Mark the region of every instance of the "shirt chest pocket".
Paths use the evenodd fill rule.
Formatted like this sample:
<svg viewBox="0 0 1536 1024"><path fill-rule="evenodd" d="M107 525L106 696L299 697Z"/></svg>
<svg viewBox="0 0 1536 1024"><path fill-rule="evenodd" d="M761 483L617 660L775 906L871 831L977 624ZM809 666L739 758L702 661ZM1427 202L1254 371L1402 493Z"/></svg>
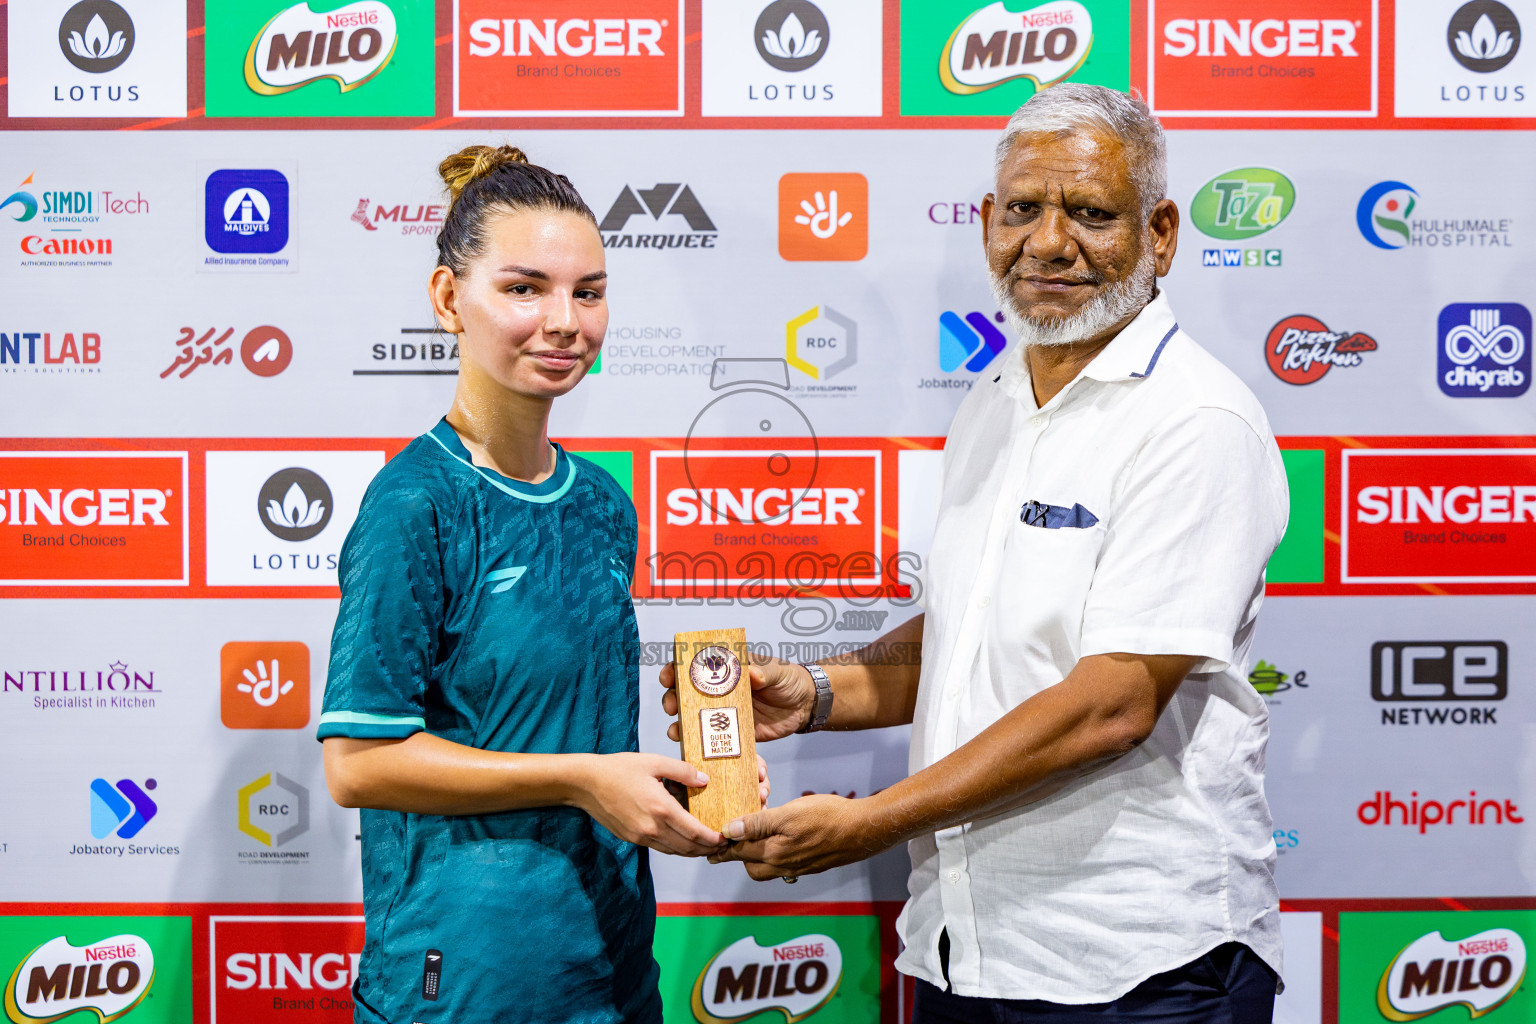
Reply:
<svg viewBox="0 0 1536 1024"><path fill-rule="evenodd" d="M1007 527L1001 562L996 613L1001 635L1031 647L1043 645L1059 650L1063 643L1075 650L1080 634L1084 607L1107 528L1083 505L1039 507L1026 506Z"/></svg>

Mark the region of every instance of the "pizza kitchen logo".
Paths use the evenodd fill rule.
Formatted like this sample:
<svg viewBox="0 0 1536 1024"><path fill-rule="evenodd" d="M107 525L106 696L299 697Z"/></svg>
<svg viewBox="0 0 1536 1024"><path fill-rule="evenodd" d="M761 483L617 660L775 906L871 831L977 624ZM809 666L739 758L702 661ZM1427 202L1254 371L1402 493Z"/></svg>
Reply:
<svg viewBox="0 0 1536 1024"><path fill-rule="evenodd" d="M1282 319L1272 327L1266 338L1265 355L1267 363L1277 378L1291 385L1308 385L1320 380L1334 367L1357 368L1363 363L1363 354L1378 350L1377 342L1369 335L1358 332L1332 331L1320 319L1304 314L1296 314Z"/></svg>
<svg viewBox="0 0 1536 1024"><path fill-rule="evenodd" d="M803 1020L822 1008L836 992L843 977L842 953L835 940L824 934L807 934L775 945L763 946L752 936L743 937L719 952L707 962L693 986L691 1004L695 1018L704 1024L732 1024L771 1010L782 1013L787 1024Z"/></svg>
<svg viewBox="0 0 1536 1024"><path fill-rule="evenodd" d="M374 78L389 64L399 40L394 12L381 0L362 0L321 14L311 10L308 1L284 9L264 25L251 44L244 61L244 81L252 91L265 96L281 95L325 79L334 80L343 94L357 88Z"/></svg>
<svg viewBox="0 0 1536 1024"><path fill-rule="evenodd" d="M1376 993L1376 1007L1386 1019L1397 1022L1413 1021L1450 1007L1464 1006L1472 1019L1485 1016L1504 1004L1521 987L1527 968L1525 943L1518 933L1508 928L1494 928L1451 942L1439 931L1424 934L1409 944L1390 961L1383 972Z"/></svg>
<svg viewBox="0 0 1536 1024"><path fill-rule="evenodd" d="M80 946L73 945L66 936L55 937L31 952L14 969L6 986L4 1002L8 1020L46 1022L90 1011L102 1022L118 1020L139 1005L149 993L155 979L154 951L143 937L124 933Z"/></svg>
<svg viewBox="0 0 1536 1024"><path fill-rule="evenodd" d="M1010 11L1001 0L970 13L955 29L941 51L939 75L945 89L956 95L970 95L988 90L1016 79L1029 79L1042 89L1070 77L1087 59L1093 40L1093 23L1087 7L1073 0L1055 0L1022 12Z"/></svg>

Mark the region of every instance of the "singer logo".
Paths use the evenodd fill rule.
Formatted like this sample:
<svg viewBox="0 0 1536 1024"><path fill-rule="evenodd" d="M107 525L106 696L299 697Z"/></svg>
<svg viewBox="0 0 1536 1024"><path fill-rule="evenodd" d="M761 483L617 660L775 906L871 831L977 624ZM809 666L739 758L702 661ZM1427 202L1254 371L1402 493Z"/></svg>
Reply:
<svg viewBox="0 0 1536 1024"><path fill-rule="evenodd" d="M1446 939L1439 930L1420 936L1393 958L1382 975L1376 993L1376 1005L1382 1015L1392 1021L1413 1021L1450 1006L1465 1006L1473 1018L1484 1016L1500 1006L1518 990L1526 972L1526 948L1520 934L1507 928L1493 928L1454 942Z"/></svg>
<svg viewBox="0 0 1536 1024"><path fill-rule="evenodd" d="M1149 78L1149 101L1155 112L1169 116L1373 116L1376 111L1376 5L1374 0L1280 0L1248 5L1240 12L1253 17L1233 17L1232 4L1223 0L1151 0L1147 3L1152 56Z"/></svg>
<svg viewBox="0 0 1536 1024"><path fill-rule="evenodd" d="M707 963L694 984L691 1002L696 1019L716 1024L739 1021L770 1010L779 1010L789 1022L799 1021L813 1014L832 997L843 977L842 953L836 941L824 934L808 934L772 946L762 947L752 935L730 944Z"/></svg>
<svg viewBox="0 0 1536 1024"><path fill-rule="evenodd" d="M682 114L682 50L683 4L676 0L460 0L456 5L455 114L462 115L559 116L577 114L609 116L674 115Z"/></svg>
<svg viewBox="0 0 1536 1024"><path fill-rule="evenodd" d="M356 978L365 935L362 917L214 917L210 918L213 952L213 1024L235 1024L270 1019L275 1006L304 1011L302 1020L351 1024L354 1008L349 989Z"/></svg>
<svg viewBox="0 0 1536 1024"><path fill-rule="evenodd" d="M49 586L70 585L183 585L187 583L187 455L180 452L46 452L0 451L0 584Z"/></svg>
<svg viewBox="0 0 1536 1024"><path fill-rule="evenodd" d="M45 942L28 955L14 970L5 989L5 1006L9 1021L55 1021L79 1012L95 1012L98 1021L113 1021L125 1015L146 997L154 980L154 954L147 940L134 934L119 934L77 948L62 935Z"/></svg>
<svg viewBox="0 0 1536 1024"><path fill-rule="evenodd" d="M881 455L878 451L777 450L661 451L652 452L651 567L653 586L723 585L729 595L744 586L809 587L879 585L882 560Z"/></svg>
<svg viewBox="0 0 1536 1024"><path fill-rule="evenodd" d="M1346 450L1342 453L1343 515L1341 582L1349 583L1388 582L1510 583L1536 581L1536 449L1490 449Z"/></svg>

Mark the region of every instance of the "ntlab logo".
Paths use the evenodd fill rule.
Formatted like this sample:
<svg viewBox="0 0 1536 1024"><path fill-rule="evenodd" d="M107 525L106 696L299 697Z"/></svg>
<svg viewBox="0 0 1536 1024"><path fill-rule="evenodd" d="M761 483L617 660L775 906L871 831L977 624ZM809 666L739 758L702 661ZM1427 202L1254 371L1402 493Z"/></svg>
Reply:
<svg viewBox="0 0 1536 1024"><path fill-rule="evenodd" d="M149 943L140 935L120 933L84 946L74 946L62 935L40 945L17 966L7 985L5 1003L8 1018L14 1022L51 1022L82 1012L94 1012L99 1022L111 1022L128 1014L148 995L155 976L155 955Z"/></svg>
<svg viewBox="0 0 1536 1024"><path fill-rule="evenodd" d="M1364 353L1376 351L1379 346L1373 338L1363 333L1331 330L1320 320L1309 315L1297 314L1285 318L1275 324L1267 335L1265 346L1266 361L1275 376L1289 384L1306 385L1321 379L1332 367L1353 368L1361 365Z"/></svg>
<svg viewBox="0 0 1536 1024"><path fill-rule="evenodd" d="M1451 942L1439 930L1419 937L1394 957L1384 970L1376 990L1376 1005L1382 1016L1393 1021L1413 1021L1452 1006L1465 1006L1472 1018L1487 1015L1505 1003L1520 986L1526 971L1526 946L1519 933L1507 928L1494 928Z"/></svg>
<svg viewBox="0 0 1536 1024"><path fill-rule="evenodd" d="M1166 116L1272 117L1277 116L1374 116L1376 108L1376 0L1269 0L1245 5L1237 18L1228 0L1149 0L1147 6L1151 56L1147 97L1154 112Z"/></svg>
<svg viewBox="0 0 1536 1024"><path fill-rule="evenodd" d="M986 368L1006 348L1007 338L992 321L1002 322L1003 316L997 313L993 319L978 311L973 311L962 317L953 311L946 311L939 316L939 335L938 342L940 367L945 372L967 371L976 372Z"/></svg>
<svg viewBox="0 0 1536 1024"><path fill-rule="evenodd" d="M653 188L635 188L626 184L598 225L606 248L713 248L719 234L714 223L688 183L657 183ZM662 230L651 233L646 219ZM631 220L640 217L639 231L635 230Z"/></svg>
<svg viewBox="0 0 1536 1024"><path fill-rule="evenodd" d="M761 946L754 936L743 937L716 954L699 974L693 988L691 1003L696 1018L707 1024L729 1024L772 1010L780 1011L788 1023L802 1020L823 1007L836 991L843 975L843 953L834 939L824 934L807 934L770 946Z"/></svg>
<svg viewBox="0 0 1536 1024"><path fill-rule="evenodd" d="M807 310L786 323L786 359L789 365L815 380L823 381L833 378L857 362L857 323L829 306L818 306Z"/></svg>
<svg viewBox="0 0 1536 1024"><path fill-rule="evenodd" d="M301 1001L304 1022L352 1023L354 1008L349 989L356 978L364 939L364 920L360 917L291 916L287 917L209 917L212 979L212 1024L242 1024L273 1019L274 999Z"/></svg>
<svg viewBox="0 0 1536 1024"><path fill-rule="evenodd" d="M277 253L287 245L289 229L289 185L286 177L276 170L219 170L208 176L205 187L205 239L209 248L221 253Z"/></svg>
<svg viewBox="0 0 1536 1024"><path fill-rule="evenodd" d="M310 716L310 651L302 642L258 641L225 643L220 655L221 697L221 720L226 727L238 729L294 729L306 727Z"/></svg>
<svg viewBox="0 0 1536 1024"><path fill-rule="evenodd" d="M1438 383L1442 392L1452 397L1517 397L1529 390L1532 370L1531 338L1532 318L1528 308L1518 303L1455 303L1445 307L1438 317Z"/></svg>
<svg viewBox="0 0 1536 1024"><path fill-rule="evenodd" d="M137 835L158 813L158 806L147 794L158 786L154 779L147 779L142 786L130 779L119 779L115 785L102 778L96 778L90 784L90 816L92 837L102 839L114 835L123 839L129 839Z"/></svg>
<svg viewBox="0 0 1536 1024"><path fill-rule="evenodd" d="M778 247L782 258L795 261L861 260L866 255L868 247L868 182L860 173L793 173L781 176L779 183Z"/></svg>
<svg viewBox="0 0 1536 1024"><path fill-rule="evenodd" d="M1227 172L1212 179L1198 190L1189 207L1190 217L1201 232L1216 239L1245 240L1266 233L1279 225L1291 212L1295 203L1295 188L1286 176L1270 168L1248 167Z"/></svg>

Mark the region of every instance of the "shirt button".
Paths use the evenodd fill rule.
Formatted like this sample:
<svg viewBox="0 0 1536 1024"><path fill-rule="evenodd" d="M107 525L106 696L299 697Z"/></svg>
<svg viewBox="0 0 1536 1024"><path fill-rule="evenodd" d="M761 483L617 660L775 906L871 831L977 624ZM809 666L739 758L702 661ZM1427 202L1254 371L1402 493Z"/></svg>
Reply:
<svg viewBox="0 0 1536 1024"><path fill-rule="evenodd" d="M957 686L952 686L947 692L946 696L951 700L957 700L961 694L961 689Z"/></svg>
<svg viewBox="0 0 1536 1024"><path fill-rule="evenodd" d="M1029 423L1033 426L1039 426L1043 421L1043 416L1037 414L1030 417Z"/></svg>
<svg viewBox="0 0 1536 1024"><path fill-rule="evenodd" d="M958 884L960 880L960 873L956 871L951 871L948 875L948 880L953 884Z"/></svg>
<svg viewBox="0 0 1536 1024"><path fill-rule="evenodd" d="M991 600L990 596L982 596L977 602L977 607L983 609L984 609L990 606Z"/></svg>

